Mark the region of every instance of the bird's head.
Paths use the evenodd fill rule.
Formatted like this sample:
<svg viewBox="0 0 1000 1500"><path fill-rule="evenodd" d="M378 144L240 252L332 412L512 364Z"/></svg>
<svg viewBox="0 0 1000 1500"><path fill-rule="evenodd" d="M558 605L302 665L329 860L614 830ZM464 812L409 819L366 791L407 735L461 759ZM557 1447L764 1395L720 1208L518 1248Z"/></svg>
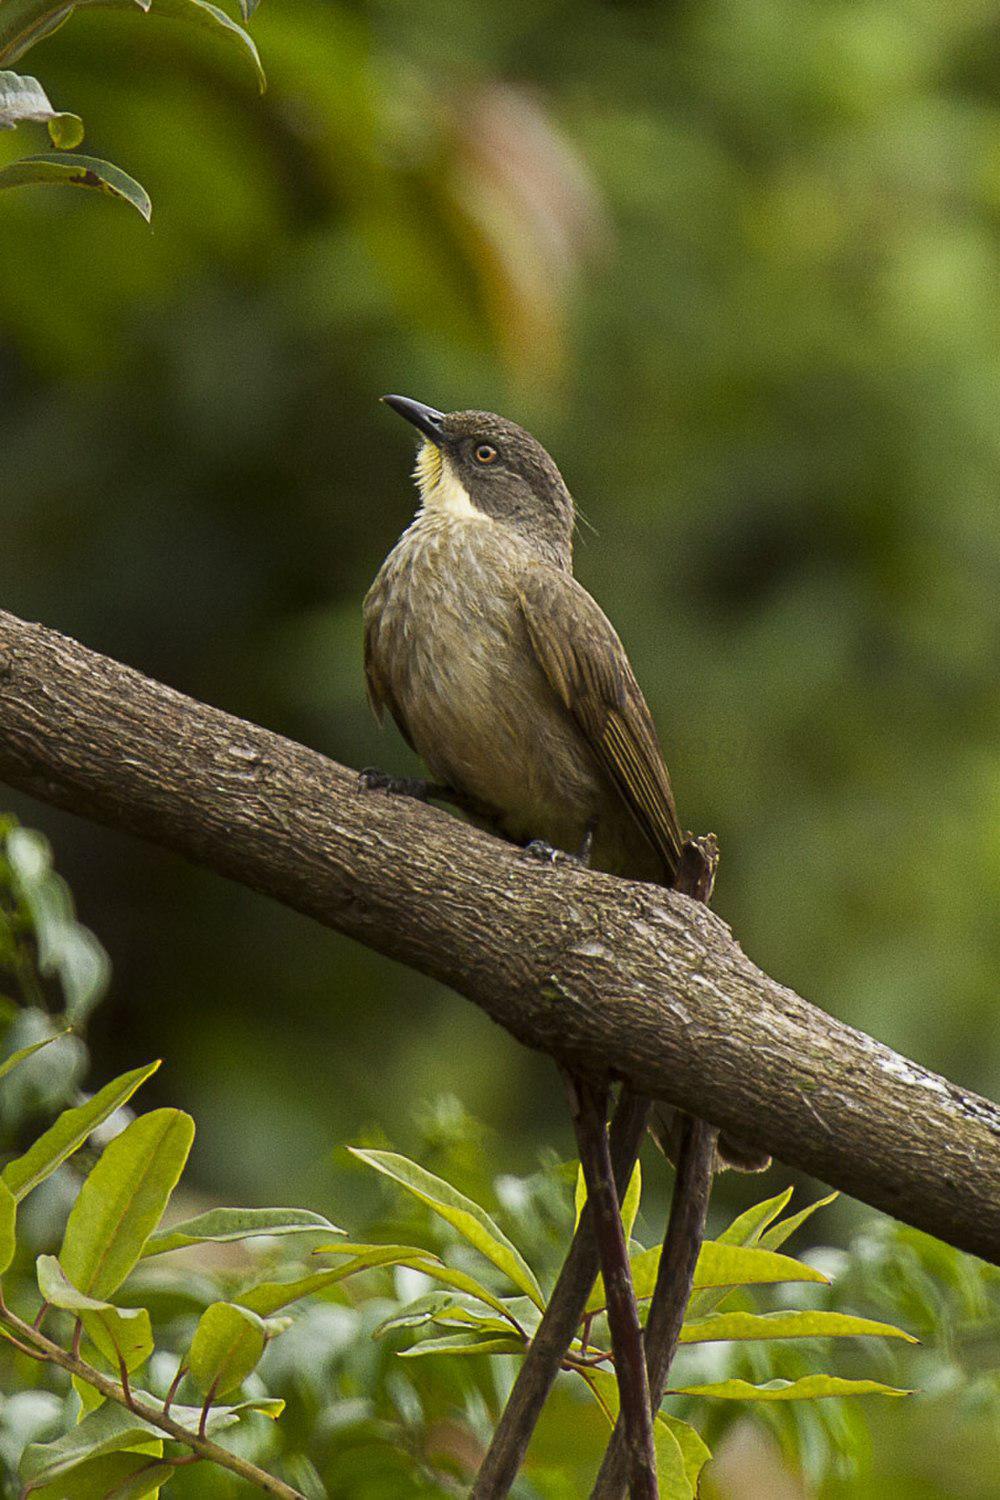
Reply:
<svg viewBox="0 0 1000 1500"><path fill-rule="evenodd" d="M409 398L391 394L382 399L419 430L423 437L414 474L425 511L440 511L469 519L486 519L510 528L551 559L567 565L571 556L574 509L573 500L554 461L536 439L518 425L495 414L478 411L463 411L445 414Z"/></svg>

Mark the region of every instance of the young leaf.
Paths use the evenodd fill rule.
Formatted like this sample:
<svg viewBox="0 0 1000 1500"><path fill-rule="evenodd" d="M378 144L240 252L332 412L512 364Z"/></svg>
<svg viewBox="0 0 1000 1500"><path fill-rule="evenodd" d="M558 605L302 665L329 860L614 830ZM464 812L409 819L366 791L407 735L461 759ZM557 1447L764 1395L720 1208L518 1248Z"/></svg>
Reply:
<svg viewBox="0 0 1000 1500"><path fill-rule="evenodd" d="M545 1308L538 1282L520 1252L480 1206L460 1193L449 1184L397 1153L350 1148L353 1155L397 1182L455 1228L540 1308Z"/></svg>
<svg viewBox="0 0 1000 1500"><path fill-rule="evenodd" d="M50 1443L28 1445L21 1458L21 1475L28 1484L51 1483L87 1461L107 1454L145 1447L150 1441L162 1439L161 1430L116 1403L106 1401L67 1433ZM256 1412L275 1420L284 1408L284 1402L276 1399L255 1399L228 1406L212 1407L204 1429L211 1435L235 1425L245 1415ZM198 1432L202 1417L201 1406L174 1406L170 1409L172 1418L188 1430ZM140 1401L154 1406L162 1404L143 1390L133 1392Z"/></svg>
<svg viewBox="0 0 1000 1500"><path fill-rule="evenodd" d="M0 169L0 189L36 185L61 185L82 187L119 199L133 206L148 223L151 218L152 206L146 190L133 178L114 164L82 154L43 154L22 158Z"/></svg>
<svg viewBox="0 0 1000 1500"><path fill-rule="evenodd" d="M14 1256L16 1245L16 1224L17 1200L0 1178L0 1276L8 1269Z"/></svg>
<svg viewBox="0 0 1000 1500"><path fill-rule="evenodd" d="M136 1119L122 1133L111 1141L87 1178L70 1213L59 1258L68 1279L85 1294L102 1299L110 1297L133 1268L150 1233L155 1229L184 1167L194 1136L194 1124L189 1115L175 1109L160 1109Z"/></svg>
<svg viewBox="0 0 1000 1500"><path fill-rule="evenodd" d="M388 1245L384 1246L346 1246L359 1252L345 1264L287 1282L265 1282L239 1294L235 1299L240 1306L248 1308L263 1317L269 1316L286 1306L305 1297L319 1292L360 1271L376 1267L400 1264L413 1265L418 1269L429 1272L436 1259L415 1247Z"/></svg>
<svg viewBox="0 0 1000 1500"><path fill-rule="evenodd" d="M839 1196L836 1191L812 1203L799 1212L776 1224L760 1236L759 1244L764 1248L774 1250L784 1243L791 1235L819 1209L830 1204Z"/></svg>
<svg viewBox="0 0 1000 1500"><path fill-rule="evenodd" d="M80 1465L72 1472L72 1500L137 1500L154 1493L177 1472L172 1466L155 1462L162 1452L162 1444L150 1441L143 1452L131 1451L108 1454ZM65 1480L57 1480L31 1492L31 1500L66 1500L68 1492Z"/></svg>
<svg viewBox="0 0 1000 1500"><path fill-rule="evenodd" d="M159 1255L175 1249L198 1244L233 1242L259 1236L279 1236L310 1231L345 1233L321 1215L307 1210L282 1208L218 1208L153 1233L142 1251L143 1258Z"/></svg>
<svg viewBox="0 0 1000 1500"><path fill-rule="evenodd" d="M696 1267L693 1285L695 1289L710 1287L767 1284L789 1281L827 1282L828 1278L814 1268L788 1257L758 1248L723 1244L717 1241L704 1241ZM657 1246L633 1255L631 1262L636 1297L640 1300L651 1297L655 1284L662 1247ZM589 1313L603 1309L606 1304L603 1279L599 1276L585 1310Z"/></svg>
<svg viewBox="0 0 1000 1500"><path fill-rule="evenodd" d="M654 1422L654 1441L656 1450L660 1500L695 1500L699 1470L712 1455L690 1427L676 1419L666 1420L662 1413L657 1413ZM607 1371L592 1369L579 1372L595 1397L609 1423L613 1427L617 1419L620 1403L616 1378ZM686 1436L682 1447L682 1433Z"/></svg>
<svg viewBox="0 0 1000 1500"><path fill-rule="evenodd" d="M400 1357L406 1358L434 1354L467 1355L521 1352L524 1348L523 1341L513 1335L503 1334L484 1338L474 1333L458 1333L420 1342L407 1349L399 1351Z"/></svg>
<svg viewBox="0 0 1000 1500"><path fill-rule="evenodd" d="M132 1096L135 1092L161 1065L157 1061L117 1077L85 1103L64 1111L47 1131L20 1157L7 1164L1 1178L19 1202L84 1143L92 1132Z"/></svg>
<svg viewBox="0 0 1000 1500"><path fill-rule="evenodd" d="M63 1036L68 1034L68 1028L19 1049L4 1059L0 1066L0 1080L22 1062L41 1049L46 1047Z"/></svg>
<svg viewBox="0 0 1000 1500"><path fill-rule="evenodd" d="M912 1335L893 1325L855 1316L819 1310L803 1310L760 1314L739 1311L717 1314L686 1322L681 1331L680 1342L685 1344L714 1341L859 1336L880 1336L901 1338L911 1343L919 1342Z"/></svg>
<svg viewBox="0 0 1000 1500"><path fill-rule="evenodd" d="M626 1241L631 1235L639 1209L642 1189L641 1162L637 1160L631 1176L621 1208ZM582 1169L578 1164L575 1191L575 1227L579 1226L579 1220L587 1199L586 1185Z"/></svg>
<svg viewBox="0 0 1000 1500"><path fill-rule="evenodd" d="M752 1206L739 1215L717 1238L717 1242L744 1246L756 1244L762 1231L784 1210L794 1193L791 1185L781 1193Z"/></svg>
<svg viewBox="0 0 1000 1500"><path fill-rule="evenodd" d="M119 1308L107 1302L86 1296L72 1284L55 1256L41 1254L36 1261L38 1285L44 1299L54 1306L73 1312L80 1317L88 1337L117 1372L122 1362L130 1373L142 1365L152 1352L154 1343L148 1310L141 1308Z"/></svg>
<svg viewBox="0 0 1000 1500"><path fill-rule="evenodd" d="M266 1332L262 1318L248 1309L229 1302L216 1302L207 1309L199 1321L191 1345L189 1358L190 1372L204 1395L221 1396L238 1387L257 1365L263 1355L266 1343Z"/></svg>
<svg viewBox="0 0 1000 1500"><path fill-rule="evenodd" d="M911 1391L888 1386L876 1381L865 1379L845 1379L824 1374L814 1374L792 1381L777 1379L758 1385L736 1378L716 1383L676 1388L669 1393L704 1396L733 1400L758 1401L788 1401L814 1399L829 1397L874 1394L896 1397L910 1395Z"/></svg>
<svg viewBox="0 0 1000 1500"><path fill-rule="evenodd" d="M260 92L265 92L266 79L257 48L250 34L222 10L207 0L154 0L151 9L153 15L187 22L212 33L225 43L229 44L250 60L255 72ZM102 8L131 9L135 0L81 0L83 4Z"/></svg>

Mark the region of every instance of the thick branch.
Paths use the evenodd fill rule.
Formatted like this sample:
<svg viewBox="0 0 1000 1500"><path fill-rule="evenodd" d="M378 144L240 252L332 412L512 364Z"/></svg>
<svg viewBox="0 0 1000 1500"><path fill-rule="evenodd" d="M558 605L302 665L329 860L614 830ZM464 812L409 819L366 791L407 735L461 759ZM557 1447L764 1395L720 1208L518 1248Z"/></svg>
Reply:
<svg viewBox="0 0 1000 1500"><path fill-rule="evenodd" d="M547 866L433 808L377 792L359 793L355 774L292 742L198 703L42 628L0 612L0 778L47 801L153 840L271 896L456 988L524 1042L558 1057L573 1072L622 1076L637 1092L668 1101L891 1214L991 1260L1000 1261L1000 1110L823 1013L762 973L747 959L722 921L681 895L575 868Z"/></svg>

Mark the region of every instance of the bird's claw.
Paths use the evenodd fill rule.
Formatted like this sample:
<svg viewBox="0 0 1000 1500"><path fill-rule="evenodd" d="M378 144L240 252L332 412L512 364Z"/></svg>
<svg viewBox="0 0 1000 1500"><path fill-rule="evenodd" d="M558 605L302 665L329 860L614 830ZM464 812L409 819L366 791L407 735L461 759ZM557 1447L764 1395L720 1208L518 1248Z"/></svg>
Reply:
<svg viewBox="0 0 1000 1500"><path fill-rule="evenodd" d="M534 839L523 845L523 852L531 858L543 863L552 864L565 864L582 866L583 862L578 856L563 851L540 839Z"/></svg>
<svg viewBox="0 0 1000 1500"><path fill-rule="evenodd" d="M404 796L424 801L428 798L429 786L426 780L419 778L394 777L373 767L366 767L361 770L358 776L358 790L363 792L377 790L391 795Z"/></svg>

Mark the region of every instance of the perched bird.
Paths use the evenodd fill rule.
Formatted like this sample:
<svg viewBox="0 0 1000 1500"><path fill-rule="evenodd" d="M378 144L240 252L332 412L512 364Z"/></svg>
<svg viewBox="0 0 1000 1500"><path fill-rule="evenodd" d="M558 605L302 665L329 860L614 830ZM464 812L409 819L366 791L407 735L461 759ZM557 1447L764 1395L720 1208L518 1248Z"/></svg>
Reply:
<svg viewBox="0 0 1000 1500"><path fill-rule="evenodd" d="M649 709L616 631L592 597L572 576L574 502L556 465L536 439L512 421L481 411L441 412L409 398L391 395L383 399L423 434L414 474L421 498L416 517L386 558L364 602L365 669L370 700L379 717L387 707L407 741L440 781L511 839L578 854L599 870L669 886L675 884L684 846L667 769ZM724 1141L723 1156L747 1170L767 1164L759 1154Z"/></svg>

